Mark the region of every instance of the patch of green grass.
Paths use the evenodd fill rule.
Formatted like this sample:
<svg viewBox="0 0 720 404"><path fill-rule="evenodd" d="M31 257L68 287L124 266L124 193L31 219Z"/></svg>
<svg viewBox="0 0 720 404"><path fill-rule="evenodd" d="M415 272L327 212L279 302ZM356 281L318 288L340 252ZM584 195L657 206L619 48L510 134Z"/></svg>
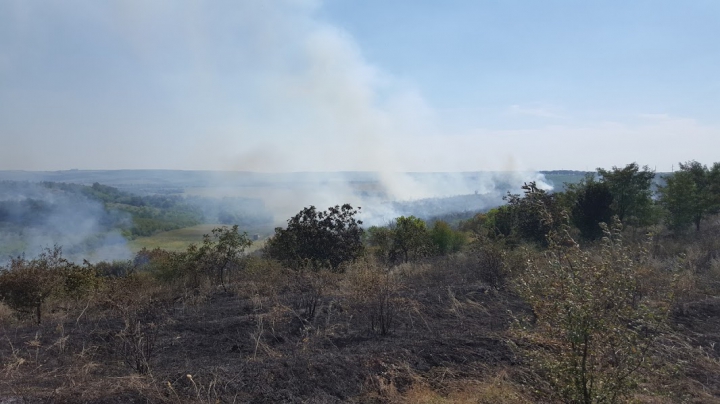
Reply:
<svg viewBox="0 0 720 404"><path fill-rule="evenodd" d="M170 251L185 251L190 244L201 244L203 239L203 235L210 234L214 228L224 226L220 224L203 224L159 233L146 237L139 237L128 242L128 246L133 253L135 253L143 248L151 249L160 248ZM264 245L265 241L262 239L254 242L247 252L251 252L260 248Z"/></svg>
<svg viewBox="0 0 720 404"><path fill-rule="evenodd" d="M195 226L162 232L146 237L138 237L128 242L128 247L134 252L140 251L143 248L151 249L160 248L172 251L181 251L186 249L191 243L200 244L204 234L210 234L213 228L219 227L220 225L204 224Z"/></svg>

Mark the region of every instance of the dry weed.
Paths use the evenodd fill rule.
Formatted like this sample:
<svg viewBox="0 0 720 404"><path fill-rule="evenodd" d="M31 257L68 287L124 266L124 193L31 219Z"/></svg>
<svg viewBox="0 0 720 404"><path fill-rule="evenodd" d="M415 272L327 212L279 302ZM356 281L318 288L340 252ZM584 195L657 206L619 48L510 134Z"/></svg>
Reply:
<svg viewBox="0 0 720 404"><path fill-rule="evenodd" d="M509 379L507 372L501 370L496 376L487 380L473 381L454 381L442 392L433 389L426 384L415 384L399 398L395 402L399 404L503 404L523 404L532 402L518 386Z"/></svg>

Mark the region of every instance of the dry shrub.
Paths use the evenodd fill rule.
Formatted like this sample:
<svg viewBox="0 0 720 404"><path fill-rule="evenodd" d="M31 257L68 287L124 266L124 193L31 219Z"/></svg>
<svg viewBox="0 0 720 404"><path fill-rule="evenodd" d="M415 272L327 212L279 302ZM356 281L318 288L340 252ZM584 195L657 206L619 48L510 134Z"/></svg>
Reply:
<svg viewBox="0 0 720 404"><path fill-rule="evenodd" d="M441 288L445 288L453 285L466 284L478 280L476 256L460 252L440 257L430 259L423 263L416 263L406 264L405 269L403 273L410 282L418 281L427 285L432 285Z"/></svg>
<svg viewBox="0 0 720 404"><path fill-rule="evenodd" d="M327 290L333 288L337 283L340 278L339 274L326 270L311 271L303 270L291 274L290 294L292 301L290 305L304 321L312 322L316 315L321 304L321 300Z"/></svg>
<svg viewBox="0 0 720 404"><path fill-rule="evenodd" d="M647 261L637 267L636 271L637 285L637 292L639 296L664 299L664 300L673 299L676 294L678 275L668 268L668 264L661 260L650 258Z"/></svg>
<svg viewBox="0 0 720 404"><path fill-rule="evenodd" d="M658 270L655 274L665 278L671 273L676 282L674 291L676 300L680 304L703 298L720 294L720 238L717 226L710 226L700 232L695 232L685 235L666 235L662 238L658 237L649 247L654 261L654 267ZM664 271L660 270L661 266Z"/></svg>
<svg viewBox="0 0 720 404"><path fill-rule="evenodd" d="M255 315L255 321L256 327L249 335L253 349L252 359L256 359L259 353L264 353L268 357L278 357L281 355L273 349L270 345L264 341L268 337L277 340L281 338L280 331L280 327L292 317L292 310L286 306L275 304L266 311Z"/></svg>
<svg viewBox="0 0 720 404"><path fill-rule="evenodd" d="M703 242L698 245L692 245L688 248L684 258L687 263L687 270L690 271L695 279L695 284L697 297L714 296L720 294L720 258L717 250L714 245L719 241L714 239L713 242ZM712 248L707 245L712 244Z"/></svg>
<svg viewBox="0 0 720 404"><path fill-rule="evenodd" d="M390 333L393 327L402 301L399 295L399 291L401 287L399 276L388 269L383 268L373 262L364 262L354 266L346 273L347 286L352 307L367 319L368 328L373 332L379 332L382 336Z"/></svg>
<svg viewBox="0 0 720 404"><path fill-rule="evenodd" d="M246 263L245 270L242 277L242 281L233 285L233 290L236 295L242 298L253 298L257 296L274 299L281 294L286 292L290 289L292 273L278 262L274 260L251 256L246 258Z"/></svg>
<svg viewBox="0 0 720 404"><path fill-rule="evenodd" d="M479 277L482 281L495 288L499 288L505 285L507 274L504 261L505 261L505 251L497 247L498 246L488 244L484 246L477 251Z"/></svg>
<svg viewBox="0 0 720 404"><path fill-rule="evenodd" d="M14 346L8 338L7 343L10 349L9 354L1 358L0 364L2 367L4 378L8 379L14 376L20 370L21 366L25 365L28 361L24 356L19 346Z"/></svg>
<svg viewBox="0 0 720 404"><path fill-rule="evenodd" d="M105 307L121 314L126 311L148 306L157 300L162 297L169 298L170 294L169 288L158 281L146 273L134 273L126 277L109 279L103 283L101 291L102 303Z"/></svg>
<svg viewBox="0 0 720 404"><path fill-rule="evenodd" d="M166 390L165 395L169 399L168 402L177 403L205 403L212 404L224 402L223 398L223 394L227 393L226 390L228 379L233 379L221 369L213 369L207 374L185 374L172 381L166 381L164 386ZM239 402L236 395L232 402Z"/></svg>
<svg viewBox="0 0 720 404"><path fill-rule="evenodd" d="M394 274L404 279L414 279L423 282L434 282L439 281L444 283L447 274L444 268L440 270L441 265L434 265L429 262L412 262L408 263L404 263L391 268ZM369 265L378 265L371 261L366 264Z"/></svg>
<svg viewBox="0 0 720 404"><path fill-rule="evenodd" d="M125 328L118 333L117 337L120 341L120 352L126 364L132 368L139 374L143 375L150 373L150 364L156 353L156 342L158 331L158 327L156 323L143 321L136 318L130 319Z"/></svg>
<svg viewBox="0 0 720 404"><path fill-rule="evenodd" d="M14 322L15 318L13 311L11 308L1 301L0 302L0 325L6 325L10 324Z"/></svg>
<svg viewBox="0 0 720 404"><path fill-rule="evenodd" d="M461 323L469 317L475 321L476 316L468 316L472 313L481 314L493 319L495 319L488 309L485 304L473 300L473 294L466 294L463 296L458 297L452 287L447 287L448 302L450 307L448 311L454 315ZM488 294L489 293L493 296L497 296L498 293L495 289L487 288L476 293Z"/></svg>
<svg viewBox="0 0 720 404"><path fill-rule="evenodd" d="M246 301L251 311L257 327L249 334L254 348L253 358L264 352L268 357L278 356L264 341L269 337L277 340L281 339L280 329L288 325L304 344L314 342L314 336L326 336L336 326L333 322L337 305L334 299L332 298L343 275L327 269L304 270L290 270L275 260L257 257L248 257L246 269L243 282L233 286L235 294Z"/></svg>
<svg viewBox="0 0 720 404"><path fill-rule="evenodd" d="M92 402L98 403L102 402L133 403L141 402L150 403L175 402L167 399L165 394L160 391L155 380L151 376L133 374L133 375L109 378L91 377L83 379L75 379L78 373L74 372L65 376L67 380L63 386L47 393L45 401L37 398L42 397L36 390L32 397L39 402L61 402L65 403Z"/></svg>
<svg viewBox="0 0 720 404"><path fill-rule="evenodd" d="M508 281L518 275L525 268L527 251L527 248L520 248L510 249L505 244L482 237L480 237L472 244L471 253L473 260L474 279L478 279L490 286L494 288L500 289L505 287Z"/></svg>
<svg viewBox="0 0 720 404"><path fill-rule="evenodd" d="M151 362L156 353L155 346L159 329L167 318L166 310L173 300L172 292L167 286L160 283L149 275L136 273L124 278L118 278L110 280L105 283L105 302L111 313L122 319L123 328L115 334L115 350L129 367L141 375L149 373Z"/></svg>
<svg viewBox="0 0 720 404"><path fill-rule="evenodd" d="M419 404L520 404L532 402L517 385L512 382L505 371L500 371L496 376L488 380L474 381L458 381L451 384L446 388L446 392L441 393L424 384L415 384L398 399L396 403Z"/></svg>
<svg viewBox="0 0 720 404"><path fill-rule="evenodd" d="M649 366L643 370L643 380L637 393L634 397L638 402L649 403L684 402L695 403L716 403L720 394L720 359L713 351L713 346L704 346L682 334L676 333L668 333L659 338L658 343L654 346L649 359Z"/></svg>
<svg viewBox="0 0 720 404"><path fill-rule="evenodd" d="M403 397L413 386L426 384L421 376L416 373L408 363L389 363L379 358L369 359L367 366L372 370L372 374L365 379L363 384L361 396L359 402L369 402L400 403L404 402Z"/></svg>
<svg viewBox="0 0 720 404"><path fill-rule="evenodd" d="M714 294L713 287L717 281L717 275L715 271L712 267L704 272L699 271L692 256L682 253L674 257L667 258L659 262L655 259L653 263L656 270L654 274L655 279L648 277L650 285L654 284L656 288L663 285L658 285L660 279L664 280L664 283L671 286L672 293L674 300L677 305L682 305ZM693 253L692 249L689 250Z"/></svg>
<svg viewBox="0 0 720 404"><path fill-rule="evenodd" d="M710 263L710 267L706 275L706 285L714 295L718 295L720 290L720 258L713 258Z"/></svg>
<svg viewBox="0 0 720 404"><path fill-rule="evenodd" d="M55 246L44 251L34 259L28 260L23 256L12 258L10 262L0 273L0 299L15 311L16 315L20 318L34 318L37 324L41 324L43 315L49 302L56 299L63 289L64 275L67 269L74 266L62 256L62 248Z"/></svg>
<svg viewBox="0 0 720 404"><path fill-rule="evenodd" d="M675 274L674 279L674 286L673 294L675 298L675 303L680 305L699 299L700 297L698 286L698 278L694 272L690 270L683 270Z"/></svg>

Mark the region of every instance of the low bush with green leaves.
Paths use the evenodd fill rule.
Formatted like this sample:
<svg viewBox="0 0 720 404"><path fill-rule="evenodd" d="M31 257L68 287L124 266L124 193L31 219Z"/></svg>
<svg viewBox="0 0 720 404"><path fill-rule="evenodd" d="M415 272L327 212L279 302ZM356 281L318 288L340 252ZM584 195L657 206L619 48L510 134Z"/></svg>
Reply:
<svg viewBox="0 0 720 404"><path fill-rule="evenodd" d="M662 330L669 304L660 298L651 299L641 293L639 275L641 267L646 265L647 251L641 246L628 246L623 243L620 222L616 219L611 228L603 224L604 236L598 249L583 249L569 237L566 228L549 236L549 248L541 253L529 254L527 268L517 281L517 291L531 307L534 318L527 321L519 320L516 329L525 356L529 362L546 380L560 399L575 403L615 403L627 398L638 384L639 369L645 364L654 340Z"/></svg>

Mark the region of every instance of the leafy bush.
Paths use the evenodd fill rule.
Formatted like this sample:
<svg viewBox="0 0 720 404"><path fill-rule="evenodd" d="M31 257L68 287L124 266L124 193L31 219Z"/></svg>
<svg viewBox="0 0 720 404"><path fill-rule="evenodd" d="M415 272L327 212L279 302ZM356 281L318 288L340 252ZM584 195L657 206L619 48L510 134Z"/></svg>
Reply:
<svg viewBox="0 0 720 404"><path fill-rule="evenodd" d="M599 223L610 223L613 213L612 207L613 201L613 197L608 183L595 181L594 175L589 175L579 183L570 185L566 194L566 198L571 200L568 207L570 211L573 224L578 228L582 237L587 240L593 240L603 237L603 232Z"/></svg>
<svg viewBox="0 0 720 404"><path fill-rule="evenodd" d="M193 256L197 265L209 275L216 273L217 279L224 289L226 288L225 278L230 272L239 268L246 249L252 245L252 242L246 233L240 233L237 225L230 227L220 227L212 230L212 235L206 234L204 236L202 245L194 252L194 248L187 250L191 257Z"/></svg>
<svg viewBox="0 0 720 404"><path fill-rule="evenodd" d="M354 260L362 255L364 249L362 244L363 230L360 226L363 222L354 218L359 213L349 203L342 206L329 207L327 211L319 211L313 206L304 209L288 221L287 229L275 228L275 235L269 240L265 250L266 255L278 260L289 267L295 269L311 268L315 270L325 267L337 272L342 270L341 265Z"/></svg>
<svg viewBox="0 0 720 404"><path fill-rule="evenodd" d="M97 290L102 280L99 275L96 267L85 261L83 266L73 265L68 265L65 270L64 277L64 294L75 299L80 299L86 297L93 291Z"/></svg>
<svg viewBox="0 0 720 404"><path fill-rule="evenodd" d="M488 235L496 239L501 239L509 245L514 246L523 241L545 246L547 245L546 235L550 232L560 216L560 207L556 200L556 196L538 188L535 182L523 184L524 196L509 193L505 198L509 204L489 211L486 217L485 225L488 229Z"/></svg>
<svg viewBox="0 0 720 404"><path fill-rule="evenodd" d="M436 221L430 231L430 238L434 246L435 252L441 255L446 255L460 251L467 241L464 234L451 228L449 224L443 221Z"/></svg>
<svg viewBox="0 0 720 404"><path fill-rule="evenodd" d="M505 285L508 273L505 267L505 251L494 243L483 243L474 247L478 262L478 268L479 276L482 281L495 288L499 288Z"/></svg>
<svg viewBox="0 0 720 404"><path fill-rule="evenodd" d="M371 226L367 232L367 243L376 257L384 264L390 264L392 260L391 257L391 253L393 249L393 244L394 234L393 230L389 227Z"/></svg>
<svg viewBox="0 0 720 404"><path fill-rule="evenodd" d="M423 220L414 216L400 216L392 224L387 227L372 227L369 231L368 243L375 248L376 256L383 262L387 264L393 264L404 263L424 257L429 256L432 252L434 248L431 234ZM447 242L448 249L452 240L452 235L446 239L444 234L439 234L444 230L439 230L438 233L439 242L443 243Z"/></svg>
<svg viewBox="0 0 720 404"><path fill-rule="evenodd" d="M535 318L533 326L526 325L517 329L526 346L526 355L564 401L580 403L614 403L629 395L636 384L637 371L643 364L655 337L661 328L668 306L649 301L639 290L638 273L648 253L642 248L631 249L622 244L620 222L616 219L611 229L605 226L601 249L596 252L582 250L568 235L566 231L550 234L550 248L540 256L529 256L527 269L520 278L517 286L520 294L532 308Z"/></svg>
<svg viewBox="0 0 720 404"><path fill-rule="evenodd" d="M0 276L0 299L22 316L35 316L36 323L41 324L43 306L50 297L62 290L65 279L65 271L74 266L62 257L62 249L56 245L53 249L47 249L36 258L28 260L21 256L12 259Z"/></svg>

